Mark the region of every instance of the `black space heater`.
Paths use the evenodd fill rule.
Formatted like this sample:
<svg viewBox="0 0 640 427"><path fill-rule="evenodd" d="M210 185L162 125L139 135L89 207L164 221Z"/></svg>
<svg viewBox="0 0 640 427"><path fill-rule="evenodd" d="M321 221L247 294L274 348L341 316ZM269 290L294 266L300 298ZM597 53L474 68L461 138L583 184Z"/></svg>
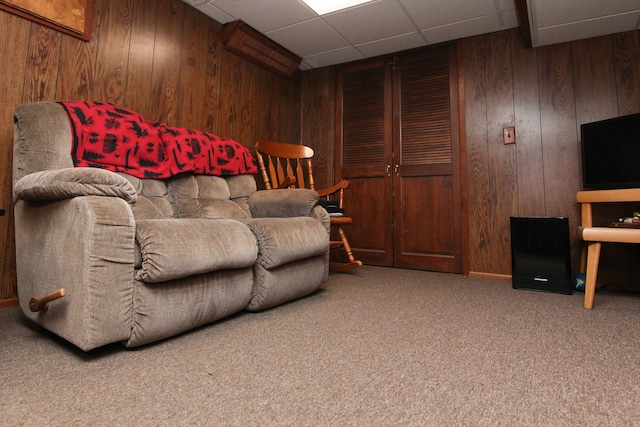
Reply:
<svg viewBox="0 0 640 427"><path fill-rule="evenodd" d="M514 289L521 289L568 294L572 293L570 242L568 218L560 217L510 217L511 230L512 284Z"/></svg>

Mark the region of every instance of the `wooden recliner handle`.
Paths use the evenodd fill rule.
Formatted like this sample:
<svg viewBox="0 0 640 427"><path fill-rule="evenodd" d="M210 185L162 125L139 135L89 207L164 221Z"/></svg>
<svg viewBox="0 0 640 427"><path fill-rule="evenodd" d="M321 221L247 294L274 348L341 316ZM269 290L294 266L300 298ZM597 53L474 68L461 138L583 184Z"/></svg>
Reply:
<svg viewBox="0 0 640 427"><path fill-rule="evenodd" d="M33 312L46 311L49 303L66 295L66 289L62 288L49 294L37 296L30 299L29 304L29 309Z"/></svg>

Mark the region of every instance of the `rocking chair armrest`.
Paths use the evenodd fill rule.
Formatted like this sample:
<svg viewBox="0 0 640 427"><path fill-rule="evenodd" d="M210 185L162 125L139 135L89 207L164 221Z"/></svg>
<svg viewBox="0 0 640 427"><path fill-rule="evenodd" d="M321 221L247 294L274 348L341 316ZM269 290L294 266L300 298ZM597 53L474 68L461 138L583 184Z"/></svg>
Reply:
<svg viewBox="0 0 640 427"><path fill-rule="evenodd" d="M263 190L257 191L249 196L248 203L251 214L253 218L268 217L283 217L310 216L312 209L318 204L319 196L314 190L294 188L292 189L281 189Z"/></svg>
<svg viewBox="0 0 640 427"><path fill-rule="evenodd" d="M342 190L347 189L349 185L349 181L345 180L341 180L341 181L334 185L328 188L320 190L316 190L320 197L325 197L332 194L336 193Z"/></svg>

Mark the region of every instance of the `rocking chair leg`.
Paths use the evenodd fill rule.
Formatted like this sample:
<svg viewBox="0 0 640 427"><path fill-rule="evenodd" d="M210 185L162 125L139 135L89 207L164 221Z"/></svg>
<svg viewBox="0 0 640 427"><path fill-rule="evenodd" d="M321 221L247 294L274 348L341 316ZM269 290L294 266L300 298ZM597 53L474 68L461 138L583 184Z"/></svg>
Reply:
<svg viewBox="0 0 640 427"><path fill-rule="evenodd" d="M341 246L343 246L349 260L349 263L331 267L329 271L335 272L339 272L349 270L363 265L360 260L356 260L352 252L352 251L342 227L337 227L341 240Z"/></svg>
<svg viewBox="0 0 640 427"><path fill-rule="evenodd" d="M341 240L350 263L352 263L356 261L342 227L338 227L338 230Z"/></svg>

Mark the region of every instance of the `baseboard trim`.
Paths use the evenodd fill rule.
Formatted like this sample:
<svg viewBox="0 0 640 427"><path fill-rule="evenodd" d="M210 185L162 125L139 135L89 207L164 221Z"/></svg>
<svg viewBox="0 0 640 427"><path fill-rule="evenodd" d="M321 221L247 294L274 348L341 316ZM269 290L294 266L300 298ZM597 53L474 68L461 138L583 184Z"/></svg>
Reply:
<svg viewBox="0 0 640 427"><path fill-rule="evenodd" d="M478 272L469 271L469 277L486 278L490 279L507 280L512 280L512 275L490 273Z"/></svg>
<svg viewBox="0 0 640 427"><path fill-rule="evenodd" d="M19 300L16 296L16 298L2 299L0 299L0 309L2 309L17 306L19 305Z"/></svg>

